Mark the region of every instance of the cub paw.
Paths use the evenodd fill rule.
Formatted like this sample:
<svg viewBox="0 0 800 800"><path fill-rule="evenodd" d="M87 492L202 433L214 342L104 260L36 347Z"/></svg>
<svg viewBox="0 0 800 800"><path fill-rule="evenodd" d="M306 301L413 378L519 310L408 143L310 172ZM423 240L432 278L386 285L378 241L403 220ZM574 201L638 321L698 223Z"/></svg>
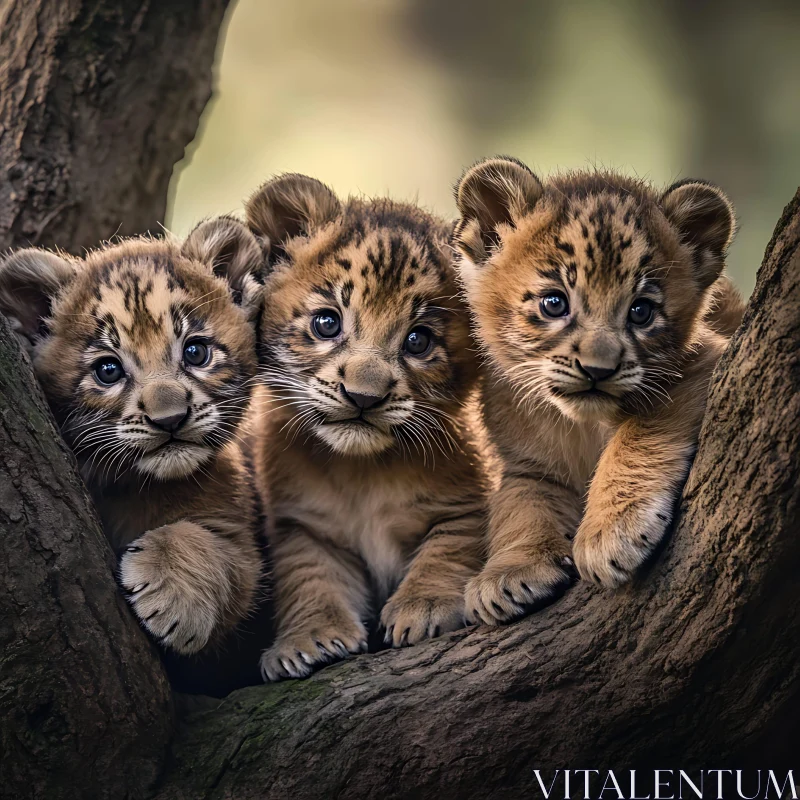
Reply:
<svg viewBox="0 0 800 800"><path fill-rule="evenodd" d="M582 578L607 588L616 588L630 580L641 566L648 561L668 530L671 520L672 500L661 498L647 504L634 507L621 517L603 520L587 512L579 528L573 544L575 562Z"/></svg>
<svg viewBox="0 0 800 800"><path fill-rule="evenodd" d="M549 554L533 560L529 558L516 563L510 562L508 556L490 558L482 571L468 582L465 593L467 618L470 622L494 625L510 622L527 614L541 609L560 598L577 579L577 572L570 556Z"/></svg>
<svg viewBox="0 0 800 800"><path fill-rule="evenodd" d="M141 536L125 549L119 563L118 578L128 602L144 627L160 644L182 654L197 653L207 644L219 620L220 612L212 597L201 589L198 581L185 571L172 569L165 550L169 546L157 530Z"/></svg>
<svg viewBox="0 0 800 800"><path fill-rule="evenodd" d="M287 634L279 637L272 646L263 652L260 661L260 668L263 680L268 683L290 678L304 678L311 674L316 668L345 658L349 655L367 652L367 629L360 623L345 628L321 627L294 634Z"/></svg>
<svg viewBox="0 0 800 800"><path fill-rule="evenodd" d="M384 642L394 647L402 647L416 644L425 639L435 638L444 633L464 627L466 623L463 596L432 598L404 596L401 589L386 602L381 613L380 621L386 632Z"/></svg>

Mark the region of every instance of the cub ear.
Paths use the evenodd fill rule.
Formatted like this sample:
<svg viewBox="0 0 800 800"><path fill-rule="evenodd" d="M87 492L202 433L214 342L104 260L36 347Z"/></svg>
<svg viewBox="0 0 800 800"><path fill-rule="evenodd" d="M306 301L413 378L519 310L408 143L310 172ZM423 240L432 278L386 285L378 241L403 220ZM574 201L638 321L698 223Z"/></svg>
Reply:
<svg viewBox="0 0 800 800"><path fill-rule="evenodd" d="M76 264L51 252L35 248L28 248L13 253L0 262L0 312L10 319L12 327L21 339L24 346L30 351L38 338L47 335L46 321L51 313L53 301L62 288L74 278L77 272Z"/></svg>
<svg viewBox="0 0 800 800"><path fill-rule="evenodd" d="M666 218L677 228L681 241L694 249L694 268L695 276L701 288L706 289L718 278L724 267L725 256L735 230L735 216L733 206L722 190L712 184L697 180L689 179L674 184L667 189L661 199L661 205Z"/></svg>
<svg viewBox="0 0 800 800"><path fill-rule="evenodd" d="M245 205L246 220L253 230L268 238L271 250L278 253L282 251L286 242L293 237L310 234L338 217L341 211L341 203L332 190L320 181L300 174L285 174L264 183L250 198Z"/></svg>
<svg viewBox="0 0 800 800"><path fill-rule="evenodd" d="M509 157L495 157L479 162L467 170L455 186L455 199L461 217L454 232L455 243L469 259L476 263L481 263L489 257L491 248L499 243L500 238L497 228L501 224L515 225L519 218L533 208L543 194L543 187L540 181L524 163Z"/></svg>
<svg viewBox="0 0 800 800"><path fill-rule="evenodd" d="M227 281L235 302L240 305L248 305L255 300L255 283L262 283L266 264L265 253L257 239L244 224L235 218L223 216L201 222L189 234L182 246L181 251L184 256L208 266L214 275Z"/></svg>

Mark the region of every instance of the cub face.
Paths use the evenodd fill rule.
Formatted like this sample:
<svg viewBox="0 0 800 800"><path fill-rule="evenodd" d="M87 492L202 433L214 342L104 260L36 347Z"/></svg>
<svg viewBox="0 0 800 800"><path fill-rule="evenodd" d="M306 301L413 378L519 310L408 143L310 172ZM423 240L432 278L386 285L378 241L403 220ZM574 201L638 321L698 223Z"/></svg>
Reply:
<svg viewBox="0 0 800 800"><path fill-rule="evenodd" d="M681 358L691 343L695 326L706 312L709 289L721 273L734 228L733 208L719 188L697 181L678 182L660 195L643 183L610 173L578 173L555 177L543 184L526 166L509 158L486 160L469 169L455 189L461 217L455 234L460 274L475 318L477 332L490 358L523 398L551 403L570 418L581 421L613 420L619 412L646 409L680 376Z"/></svg>
<svg viewBox="0 0 800 800"><path fill-rule="evenodd" d="M340 202L330 189L314 179L288 174L265 184L247 204L247 219L252 228L269 240L274 266L264 288L268 300L261 321L261 360L263 376L283 406L295 413L288 430L313 436L333 451L350 456L373 456L393 448L425 453L426 449L449 447L442 420L460 403L474 378L469 349L469 328L446 251L448 232L444 225L418 208L385 200Z"/></svg>
<svg viewBox="0 0 800 800"><path fill-rule="evenodd" d="M200 467L231 439L249 396L248 380L256 373L254 319L261 292L255 279L263 265L263 254L257 241L241 223L224 218L200 224L181 247L170 241L135 239L94 251L81 262L34 249L18 251L0 265L0 310L9 317L32 357L35 369L66 440L90 475L115 478L129 470L159 480L184 478Z"/></svg>

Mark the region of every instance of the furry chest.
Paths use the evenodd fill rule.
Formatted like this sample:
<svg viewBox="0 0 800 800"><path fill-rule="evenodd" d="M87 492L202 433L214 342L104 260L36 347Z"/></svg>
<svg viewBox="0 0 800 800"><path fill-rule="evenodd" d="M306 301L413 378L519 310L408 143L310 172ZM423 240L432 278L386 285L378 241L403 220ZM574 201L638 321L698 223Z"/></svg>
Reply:
<svg viewBox="0 0 800 800"><path fill-rule="evenodd" d="M414 494L394 487L361 485L356 487L329 486L325 492L306 493L302 507L276 509L279 517L285 512L319 536L326 538L337 546L356 554L363 560L380 593L388 594L403 576L408 559L428 531L431 521L415 502Z"/></svg>

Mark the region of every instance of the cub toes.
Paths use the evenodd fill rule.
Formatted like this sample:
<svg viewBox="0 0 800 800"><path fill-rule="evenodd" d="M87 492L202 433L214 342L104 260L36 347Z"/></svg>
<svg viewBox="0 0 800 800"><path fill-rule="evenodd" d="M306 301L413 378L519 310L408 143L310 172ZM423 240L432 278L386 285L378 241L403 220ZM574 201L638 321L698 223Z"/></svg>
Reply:
<svg viewBox="0 0 800 800"><path fill-rule="evenodd" d="M468 582L465 594L467 617L470 622L494 625L507 623L543 608L559 599L578 578L573 560L568 555L510 567L503 568L493 565L491 558L483 571Z"/></svg>
<svg viewBox="0 0 800 800"><path fill-rule="evenodd" d="M628 505L623 512L613 514L594 511L591 502L588 506L574 542L575 559L582 578L608 588L615 588L630 580L641 567L654 558L671 526L678 496L668 493L660 493L642 497L638 502Z"/></svg>
<svg viewBox="0 0 800 800"><path fill-rule="evenodd" d="M464 612L463 598L458 596L453 598L441 599L411 598L399 598L393 597L388 600L381 613L381 624L385 629L384 643L396 647L413 645L430 638L435 638L444 633L464 627L466 623Z"/></svg>
<svg viewBox="0 0 800 800"><path fill-rule="evenodd" d="M307 677L317 668L344 658L351 654L367 652L366 630L356 635L349 635L332 632L323 633L311 632L302 636L280 638L269 648L263 652L260 661L260 668L263 680L268 683L290 678L298 679Z"/></svg>
<svg viewBox="0 0 800 800"><path fill-rule="evenodd" d="M118 579L126 599L142 625L162 646L170 648L181 654L187 655L199 652L209 643L217 621L217 611L209 599L192 591L190 585L175 579L164 570L158 558L148 551L147 543L138 540L124 550L118 569Z"/></svg>
<svg viewBox="0 0 800 800"><path fill-rule="evenodd" d="M598 531L583 523L574 542L574 552L576 564L583 579L612 590L631 580L639 569L653 558L669 526L670 517L662 513L648 513L646 509L637 516L644 517L650 524L642 524L642 519L624 520L624 524L617 521Z"/></svg>
<svg viewBox="0 0 800 800"><path fill-rule="evenodd" d="M648 540L635 544L608 536L596 535L576 537L574 551L576 564L583 579L609 589L614 589L631 580L635 573L650 557L654 549Z"/></svg>

